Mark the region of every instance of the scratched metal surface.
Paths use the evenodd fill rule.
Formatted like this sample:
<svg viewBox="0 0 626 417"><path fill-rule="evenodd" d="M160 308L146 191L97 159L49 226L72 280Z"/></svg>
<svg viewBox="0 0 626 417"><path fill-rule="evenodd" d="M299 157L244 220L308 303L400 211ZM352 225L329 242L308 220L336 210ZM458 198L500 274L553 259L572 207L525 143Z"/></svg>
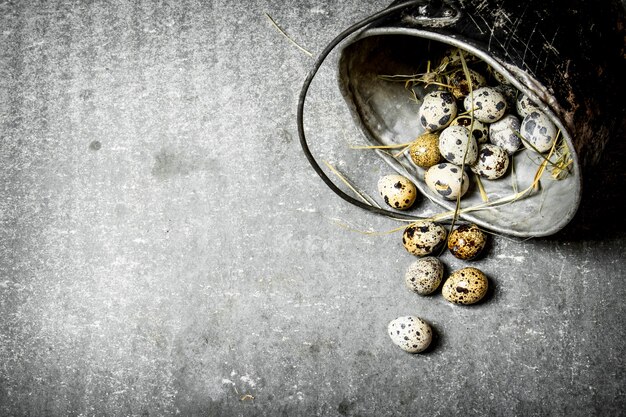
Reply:
<svg viewBox="0 0 626 417"><path fill-rule="evenodd" d="M0 359L0 416L126 415L131 416L189 415L204 416L290 415L370 416L421 415L618 416L626 407L624 341L626 309L623 204L625 142L616 134L601 165L586 174L583 204L575 220L559 235L522 242L495 235L485 256L473 264L487 272L492 289L485 303L467 308L450 305L438 295L421 299L404 288L403 273L414 258L403 250L398 233L364 234L361 230L388 231L399 224L352 208L331 194L309 167L296 141L295 110L300 85L313 61L282 37L263 15L268 12L300 43L315 53L349 24L387 5L381 1L272 2L260 0L240 5L231 2L4 2L0 4ZM315 154L338 168L368 191L388 168L370 153L351 150L347 145L361 140L336 85L335 63L330 61L313 85L305 119ZM389 320L404 314L417 314L432 324L438 336L428 354L408 355L393 346L384 331ZM443 254L448 271L466 264ZM421 200L417 209L432 212L438 209Z"/></svg>

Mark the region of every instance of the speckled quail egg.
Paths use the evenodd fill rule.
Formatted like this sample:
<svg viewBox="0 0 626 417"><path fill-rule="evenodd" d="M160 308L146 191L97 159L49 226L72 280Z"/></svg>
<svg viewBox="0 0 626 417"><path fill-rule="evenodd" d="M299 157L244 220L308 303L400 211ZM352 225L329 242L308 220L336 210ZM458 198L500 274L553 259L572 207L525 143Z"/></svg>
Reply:
<svg viewBox="0 0 626 417"><path fill-rule="evenodd" d="M521 147L520 130L520 120L515 116L510 114L505 116L501 119L489 125L489 138L490 142L502 148L510 155L516 152Z"/></svg>
<svg viewBox="0 0 626 417"><path fill-rule="evenodd" d="M533 149L539 152L547 152L553 145L558 131L554 124L545 113L538 111L533 111L522 120L520 132L525 141L522 141L528 149Z"/></svg>
<svg viewBox="0 0 626 417"><path fill-rule="evenodd" d="M493 78L497 83L508 85L509 81L499 72L492 67L490 65L488 68L488 72Z"/></svg>
<svg viewBox="0 0 626 417"><path fill-rule="evenodd" d="M470 167L473 172L487 179L493 180L502 177L507 171L509 164L509 156L505 150L497 145L489 144L482 144L479 149L478 156L476 164Z"/></svg>
<svg viewBox="0 0 626 417"><path fill-rule="evenodd" d="M470 86L464 70L460 69L448 76L448 84L451 86L450 91L457 100L468 95L470 91ZM474 90L487 85L486 78L479 73L471 69L468 69L469 80L471 81L471 88Z"/></svg>
<svg viewBox="0 0 626 417"><path fill-rule="evenodd" d="M460 196L462 197L467 191L469 187L469 178L467 174L461 170L459 166L449 163L441 163L428 169L425 173L425 182L428 188L434 193L449 200L455 200Z"/></svg>
<svg viewBox="0 0 626 417"><path fill-rule="evenodd" d="M488 140L489 125L483 123L476 119L472 120L471 116L463 115L465 116L460 116L454 119L449 126L462 126L471 129L472 135L478 144L487 142Z"/></svg>
<svg viewBox="0 0 626 417"><path fill-rule="evenodd" d="M517 89L513 85L509 84L500 84L493 87L502 94L505 98L507 105L507 110L510 111L515 110L518 96L521 95Z"/></svg>
<svg viewBox="0 0 626 417"><path fill-rule="evenodd" d="M465 164L470 165L476 162L478 148L475 140L470 134L469 130L462 126L449 126L442 131L439 138L439 151L446 160L454 164L461 165L465 160Z"/></svg>
<svg viewBox="0 0 626 417"><path fill-rule="evenodd" d="M389 206L399 210L406 210L412 206L417 196L417 190L415 185L407 178L401 175L393 174L384 176L378 180L378 190L381 196Z"/></svg>
<svg viewBox="0 0 626 417"><path fill-rule="evenodd" d="M452 94L446 91L435 91L428 94L424 97L423 102L419 109L418 116L420 123L426 132L431 132L440 130L447 126L456 116L457 112L457 107L456 102Z"/></svg>
<svg viewBox="0 0 626 417"><path fill-rule="evenodd" d="M415 316L401 316L391 321L388 325L387 329L390 337L394 344L398 346L405 351L411 353L418 353L423 351L428 348L432 340L432 331L431 327L427 322L420 318Z"/></svg>
<svg viewBox="0 0 626 417"><path fill-rule="evenodd" d="M540 111L539 107L531 101L529 97L523 94L518 94L516 102L516 109L518 114L522 119L534 111Z"/></svg>
<svg viewBox="0 0 626 417"><path fill-rule="evenodd" d="M471 260L475 258L481 253L485 246L487 241L487 234L480 229L476 224L465 224L459 226L450 233L447 241L448 249L456 258L464 260Z"/></svg>
<svg viewBox="0 0 626 417"><path fill-rule="evenodd" d="M421 220L413 223L404 230L402 241L405 248L409 253L418 256L425 256L430 254L442 246L445 240L447 235L446 229L442 226L436 223L429 221L422 221Z"/></svg>
<svg viewBox="0 0 626 417"><path fill-rule="evenodd" d="M409 146L409 155L412 161L418 166L425 169L437 164L441 160L441 156L439 152L439 135L435 133L426 133L420 136Z"/></svg>
<svg viewBox="0 0 626 417"><path fill-rule="evenodd" d="M485 274L479 269L471 267L466 267L455 271L447 278L442 287L442 296L448 301L457 304L473 304L479 301L486 295L488 287L488 280Z"/></svg>
<svg viewBox="0 0 626 417"><path fill-rule="evenodd" d="M475 118L484 123L492 123L500 119L505 114L507 107L506 100L503 94L493 87L483 87L476 90L465 98L464 103L465 109L471 113L472 111Z"/></svg>
<svg viewBox="0 0 626 417"><path fill-rule="evenodd" d="M411 290L421 295L427 295L433 293L439 286L442 280L444 268L442 263L437 257L428 256L415 261L410 265L405 274L405 285Z"/></svg>

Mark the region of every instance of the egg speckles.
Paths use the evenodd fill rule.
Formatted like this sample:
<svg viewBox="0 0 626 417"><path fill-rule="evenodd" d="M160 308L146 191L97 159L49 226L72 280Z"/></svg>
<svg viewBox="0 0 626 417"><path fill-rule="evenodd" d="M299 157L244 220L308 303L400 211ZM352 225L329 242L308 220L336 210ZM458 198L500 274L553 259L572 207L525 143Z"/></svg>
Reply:
<svg viewBox="0 0 626 417"><path fill-rule="evenodd" d="M466 305L473 304L479 301L486 295L488 287L488 281L486 276L483 272L476 268L470 267L466 267L453 272L445 281L442 288L442 296L448 301L457 304L464 304Z"/></svg>
<svg viewBox="0 0 626 417"><path fill-rule="evenodd" d="M439 135L434 133L427 133L419 136L409 147L409 155L412 161L418 166L425 169L437 164L442 159L439 150Z"/></svg>
<svg viewBox="0 0 626 417"><path fill-rule="evenodd" d="M477 161L475 165L471 166L471 170L482 177L492 180L502 177L507 171L509 164L509 157L506 151L502 148L496 145L490 144L482 144L479 149Z"/></svg>
<svg viewBox="0 0 626 417"><path fill-rule="evenodd" d="M487 241L487 236L476 224L466 224L460 226L451 232L448 238L448 249L456 258L464 260L470 260L476 258L481 253L485 246Z"/></svg>
<svg viewBox="0 0 626 417"><path fill-rule="evenodd" d="M487 125L475 119L472 122L472 118L468 116L459 116L451 122L450 126L461 126L465 127L469 130L471 126L471 132L473 137L478 144L487 142L488 140L489 129Z"/></svg>
<svg viewBox="0 0 626 417"><path fill-rule="evenodd" d="M517 89L513 86L509 84L500 84L493 87L503 95L506 101L507 105L507 110L512 111L516 109L516 105L518 96L520 95Z"/></svg>
<svg viewBox="0 0 626 417"><path fill-rule="evenodd" d="M506 115L501 119L493 123L489 127L489 140L494 144L501 147L509 154L515 153L521 147L521 141L519 136L520 128L520 121L515 115Z"/></svg>
<svg viewBox="0 0 626 417"><path fill-rule="evenodd" d="M494 79L497 83L508 85L509 82L504 75L499 72L492 67L490 65L488 68L488 72Z"/></svg>
<svg viewBox="0 0 626 417"><path fill-rule="evenodd" d="M457 99L467 96L470 91L470 86L464 70L457 70L448 77L448 83L451 87L450 90L454 97ZM487 85L486 78L474 70L468 69L469 79L471 82L472 91Z"/></svg>
<svg viewBox="0 0 626 417"><path fill-rule="evenodd" d="M527 148L535 150L539 152L546 152L551 148L556 138L557 133L557 129L553 122L543 112L537 111L533 111L525 117L521 123L520 132L522 136L527 142L523 142Z"/></svg>
<svg viewBox="0 0 626 417"><path fill-rule="evenodd" d="M403 350L410 353L418 353L423 351L428 348L432 340L432 330L429 324L421 318L414 316L402 316L391 321L388 325L387 329L390 337L394 344L398 346Z"/></svg>
<svg viewBox="0 0 626 417"><path fill-rule="evenodd" d="M443 277L443 264L438 258L429 256L415 261L410 265L405 274L405 285L411 290L421 295L427 295L433 293L439 286Z"/></svg>
<svg viewBox="0 0 626 417"><path fill-rule="evenodd" d="M467 174L461 170L459 166L449 163L441 163L428 169L425 174L425 182L428 188L434 193L448 200L455 200L460 196L462 197L467 191L469 187L469 178Z"/></svg>
<svg viewBox="0 0 626 417"><path fill-rule="evenodd" d="M465 164L471 165L476 162L478 148L475 140L470 134L469 130L462 126L450 126L443 130L439 138L439 150L441 154L447 161L460 166L465 160Z"/></svg>
<svg viewBox="0 0 626 417"><path fill-rule="evenodd" d="M476 90L465 98L464 102L464 106L467 111L472 112L475 118L484 123L491 123L497 121L505 114L507 107L506 100L502 93L496 89L491 87L483 87Z"/></svg>
<svg viewBox="0 0 626 417"><path fill-rule="evenodd" d="M419 110L418 115L419 122L426 132L433 132L444 128L456 117L457 107L455 100L451 93L444 91L436 91L428 94L424 97L423 102Z"/></svg>
<svg viewBox="0 0 626 417"><path fill-rule="evenodd" d="M417 221L408 226L404 231L402 241L405 248L409 253L418 256L425 256L431 254L443 244L447 235L445 228L433 222L427 221Z"/></svg>
<svg viewBox="0 0 626 417"><path fill-rule="evenodd" d="M539 107L531 101L529 97L523 94L519 94L516 101L516 109L519 116L523 118L525 117L534 111L540 111Z"/></svg>
<svg viewBox="0 0 626 417"><path fill-rule="evenodd" d="M412 206L417 196L417 190L415 185L406 177L399 175L388 175L381 178L378 182L378 189L381 196L389 206L399 210L406 210Z"/></svg>

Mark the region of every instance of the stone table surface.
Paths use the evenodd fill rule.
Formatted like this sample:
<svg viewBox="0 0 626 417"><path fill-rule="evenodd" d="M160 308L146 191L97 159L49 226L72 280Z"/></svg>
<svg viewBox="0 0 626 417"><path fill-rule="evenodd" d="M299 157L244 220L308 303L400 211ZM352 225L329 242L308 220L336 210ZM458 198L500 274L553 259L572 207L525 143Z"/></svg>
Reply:
<svg viewBox="0 0 626 417"><path fill-rule="evenodd" d="M623 415L626 404L626 315L624 198L624 135L611 141L602 164L586 175L584 201L576 217L562 232L547 238L522 240L493 235L486 254L473 264L488 273L492 289L486 301L468 308L449 304L439 295L419 297L403 286L404 271L415 258L403 250L398 233L385 233L399 224L351 206L335 196L312 171L298 144L295 116L300 87L314 60L296 47L271 24L268 14L298 43L316 55L342 29L388 4L379 0L307 2L251 1L55 1L45 2L0 2L0 415L7 416L312 416L473 415L558 416ZM314 81L305 118L314 153L369 188L389 169L371 153L348 148L360 140L336 86L335 54ZM385 330L391 318L415 313L432 324L437 337L425 354L409 355L392 344ZM441 257L449 271L465 265L447 253Z"/></svg>

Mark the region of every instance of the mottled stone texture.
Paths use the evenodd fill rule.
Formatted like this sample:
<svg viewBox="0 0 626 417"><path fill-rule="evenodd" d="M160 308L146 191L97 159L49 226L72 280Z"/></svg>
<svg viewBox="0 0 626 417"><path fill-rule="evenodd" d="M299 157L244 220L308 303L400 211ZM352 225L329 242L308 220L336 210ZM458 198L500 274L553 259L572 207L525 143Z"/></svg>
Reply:
<svg viewBox="0 0 626 417"><path fill-rule="evenodd" d="M279 34L263 13L268 13L298 42L315 53L346 26L388 4L382 1L279 2L173 1L4 1L0 9L0 416L249 416L372 416L419 415L618 416L626 409L625 341L625 257L623 136L611 141L605 163L588 176L584 205L571 227L553 238L520 242L495 235L484 256L471 264L488 274L491 289L484 301L474 306L452 306L438 294L421 298L403 286L404 271L415 258L402 249L401 233L363 234L349 229L386 231L399 227L397 222L363 213L335 197L312 172L296 141L295 108L300 86L313 61ZM374 197L377 178L390 172L371 152L350 150L347 144L363 142L337 90L333 57L313 84L305 121L316 156L329 161ZM385 332L389 320L415 314L432 324L436 337L426 354L410 355L395 347ZM469 265L444 253L447 272ZM415 211L437 211L421 198Z"/></svg>

